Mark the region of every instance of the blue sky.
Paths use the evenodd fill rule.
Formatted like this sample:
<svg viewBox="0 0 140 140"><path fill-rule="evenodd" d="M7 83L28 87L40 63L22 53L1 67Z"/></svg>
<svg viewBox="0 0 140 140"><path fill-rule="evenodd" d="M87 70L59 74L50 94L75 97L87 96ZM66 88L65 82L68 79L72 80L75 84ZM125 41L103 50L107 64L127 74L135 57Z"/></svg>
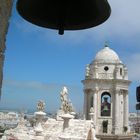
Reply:
<svg viewBox="0 0 140 140"><path fill-rule="evenodd" d="M108 40L110 48L116 51L123 63L127 65L129 72L129 78L132 82L129 89L130 107L130 112L135 111L135 88L139 85L140 77L140 8L139 10L140 0L116 0L118 1L109 0L112 10L110 18L103 24L94 28L80 31L66 31L63 36L58 35L57 31L39 27L27 22L19 16L14 5L7 36L4 69L4 76L0 108L18 108L19 110L24 109L36 109L36 102L41 99L46 102L46 111L55 111L59 108L60 104L59 94L63 86L67 86L69 91L69 96L75 107L77 112L82 110L83 106L83 86L81 82L84 78L85 70L85 66L93 60L97 52L104 47L104 43Z"/></svg>

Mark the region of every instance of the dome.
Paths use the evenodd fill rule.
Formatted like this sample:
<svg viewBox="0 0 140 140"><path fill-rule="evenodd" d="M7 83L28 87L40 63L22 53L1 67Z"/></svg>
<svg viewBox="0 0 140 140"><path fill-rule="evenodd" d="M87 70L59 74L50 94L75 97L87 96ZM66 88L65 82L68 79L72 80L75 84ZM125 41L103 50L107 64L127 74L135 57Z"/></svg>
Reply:
<svg viewBox="0 0 140 140"><path fill-rule="evenodd" d="M96 54L95 59L96 62L100 62L113 63L117 63L121 62L119 58L119 57L116 52L111 49L106 45L105 46L105 47Z"/></svg>

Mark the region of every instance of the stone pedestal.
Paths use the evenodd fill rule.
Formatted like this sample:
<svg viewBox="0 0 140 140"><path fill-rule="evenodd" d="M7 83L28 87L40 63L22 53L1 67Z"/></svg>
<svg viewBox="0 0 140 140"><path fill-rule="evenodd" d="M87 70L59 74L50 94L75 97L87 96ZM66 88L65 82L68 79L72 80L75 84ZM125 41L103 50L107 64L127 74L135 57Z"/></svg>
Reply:
<svg viewBox="0 0 140 140"><path fill-rule="evenodd" d="M65 114L60 116L64 121L63 126L63 130L64 130L69 127L69 120L74 118L74 116L69 114Z"/></svg>
<svg viewBox="0 0 140 140"><path fill-rule="evenodd" d="M91 121L94 121L94 113L89 113Z"/></svg>
<svg viewBox="0 0 140 140"><path fill-rule="evenodd" d="M56 118L57 121L63 121L63 120L60 116L64 114L64 111L60 109L61 110L58 110Z"/></svg>
<svg viewBox="0 0 140 140"><path fill-rule="evenodd" d="M76 113L74 112L69 113L75 118Z"/></svg>
<svg viewBox="0 0 140 140"><path fill-rule="evenodd" d="M35 128L36 136L41 136L43 131L43 129L41 123L38 123L36 127Z"/></svg>
<svg viewBox="0 0 140 140"><path fill-rule="evenodd" d="M37 119L36 127L35 128L36 136L41 136L43 131L43 128L41 124L42 123L42 119L43 119L45 115L46 117L46 113L41 111L37 111L39 112L35 112L35 116Z"/></svg>
<svg viewBox="0 0 140 140"><path fill-rule="evenodd" d="M37 119L37 122L42 122L42 120L46 115L46 113L42 111L37 111L39 112L35 112L34 114Z"/></svg>

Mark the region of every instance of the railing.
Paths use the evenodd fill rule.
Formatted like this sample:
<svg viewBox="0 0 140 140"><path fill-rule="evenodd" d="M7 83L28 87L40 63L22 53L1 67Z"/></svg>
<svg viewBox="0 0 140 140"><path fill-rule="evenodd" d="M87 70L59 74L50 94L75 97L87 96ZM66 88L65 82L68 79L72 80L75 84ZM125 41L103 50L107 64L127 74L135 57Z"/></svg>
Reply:
<svg viewBox="0 0 140 140"><path fill-rule="evenodd" d="M113 73L99 73L98 76L99 79L113 79Z"/></svg>

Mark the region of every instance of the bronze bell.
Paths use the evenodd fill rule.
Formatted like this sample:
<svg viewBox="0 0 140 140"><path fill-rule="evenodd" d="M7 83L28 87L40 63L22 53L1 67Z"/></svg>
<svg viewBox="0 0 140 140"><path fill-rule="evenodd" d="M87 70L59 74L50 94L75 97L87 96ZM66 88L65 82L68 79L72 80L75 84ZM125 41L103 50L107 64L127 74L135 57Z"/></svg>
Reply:
<svg viewBox="0 0 140 140"><path fill-rule="evenodd" d="M54 29L58 29L61 36L64 32L64 30L77 30L90 28L98 25L102 23L108 19L110 15L111 11L111 9L107 1L108 0L18 0L17 3L17 9L20 15L25 19L30 22L39 26Z"/></svg>

